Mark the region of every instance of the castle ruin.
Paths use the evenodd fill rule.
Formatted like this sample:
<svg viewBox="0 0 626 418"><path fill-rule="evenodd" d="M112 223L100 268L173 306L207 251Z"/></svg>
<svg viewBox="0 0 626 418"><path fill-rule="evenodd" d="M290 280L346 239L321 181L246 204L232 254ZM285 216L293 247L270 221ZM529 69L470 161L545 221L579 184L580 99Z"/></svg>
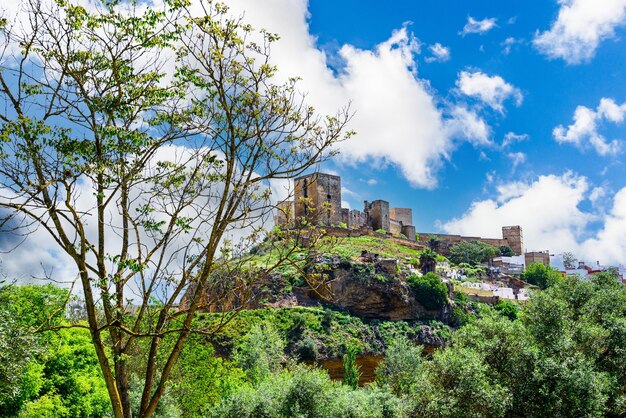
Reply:
<svg viewBox="0 0 626 418"><path fill-rule="evenodd" d="M276 225L294 225L297 219L306 219L313 223L331 226L345 225L349 228L369 227L373 230L383 230L397 236L404 235L407 239L415 241L415 227L412 223L412 210L408 208L390 208L389 202L383 200L365 201L363 211L341 208L341 177L324 173L314 173L299 177L294 180L294 200L282 202L278 205L278 212L274 219Z"/></svg>
<svg viewBox="0 0 626 418"><path fill-rule="evenodd" d="M524 248L522 228L517 226L502 226L502 238L486 238L474 236L466 236L446 234L419 232L419 244L427 247L431 247L441 254L448 255L451 247L456 244L463 242L479 241L497 247L508 246L516 256L524 254Z"/></svg>
<svg viewBox="0 0 626 418"><path fill-rule="evenodd" d="M383 200L365 201L363 211L345 208L341 208L341 180L340 176L323 173L314 173L299 177L294 180L294 200L282 202L277 206L278 212L274 219L276 225L295 226L297 222L305 219L317 225L336 226L344 226L351 229L368 228L374 231L382 230L397 237L405 237L409 240L416 241L425 247L432 247L431 237L436 237L438 247L437 251L445 255L451 246L460 242L475 241L483 242L496 247L507 246L518 256L524 253L523 235L521 226L502 226L502 238L465 237L460 235L417 233L412 221L412 208L391 208L389 202Z"/></svg>

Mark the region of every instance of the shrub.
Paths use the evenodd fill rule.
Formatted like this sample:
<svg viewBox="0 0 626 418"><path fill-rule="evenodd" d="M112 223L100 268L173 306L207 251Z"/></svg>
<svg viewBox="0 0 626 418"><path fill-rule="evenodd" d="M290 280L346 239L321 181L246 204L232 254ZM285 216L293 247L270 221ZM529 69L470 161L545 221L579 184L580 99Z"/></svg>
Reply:
<svg viewBox="0 0 626 418"><path fill-rule="evenodd" d="M317 361L319 353L318 352L317 342L312 336L306 336L294 344L294 352L297 356L299 360L304 361Z"/></svg>
<svg viewBox="0 0 626 418"><path fill-rule="evenodd" d="M342 222L340 222L339 224L338 222L338 227L345 229L349 228L348 227L346 223Z"/></svg>
<svg viewBox="0 0 626 418"><path fill-rule="evenodd" d="M471 317L471 315L465 312L461 307L457 306L456 305L453 309L452 314L452 325L458 327L464 326L465 325L470 321Z"/></svg>
<svg viewBox="0 0 626 418"><path fill-rule="evenodd" d="M407 417L407 402L380 388L353 389L330 380L326 372L298 366L295 370L272 375L256 388L244 387L220 403L212 412L212 416L218 418L263 417L289 417L312 418L341 417L377 418L381 417L398 418Z"/></svg>
<svg viewBox="0 0 626 418"><path fill-rule="evenodd" d="M501 315L513 320L517 319L519 308L517 304L511 301L507 300L500 301L494 308L498 311Z"/></svg>
<svg viewBox="0 0 626 418"><path fill-rule="evenodd" d="M285 359L284 350L286 343L274 327L270 324L256 325L243 337L237 346L234 353L234 359L238 366L245 370L253 383L258 383L268 377L270 373L278 371Z"/></svg>
<svg viewBox="0 0 626 418"><path fill-rule="evenodd" d="M450 248L449 257L450 261L457 265L463 263L474 265L491 260L491 259L499 254L499 249L479 241L472 241L470 242L462 242L454 245Z"/></svg>
<svg viewBox="0 0 626 418"><path fill-rule="evenodd" d="M344 380L344 384L345 384L355 389L358 387L358 383L361 375L359 368L356 364L356 359L357 349L354 347L349 347L343 357Z"/></svg>
<svg viewBox="0 0 626 418"><path fill-rule="evenodd" d="M411 387L422 379L425 371L422 355L423 347L414 345L405 337L400 337L391 342L387 349L385 358L376 369L376 383L381 386L388 386L396 394L400 396L410 393Z"/></svg>
<svg viewBox="0 0 626 418"><path fill-rule="evenodd" d="M522 280L538 286L543 289L551 286L562 279L561 273L557 270L551 267L538 262L528 265L521 276Z"/></svg>
<svg viewBox="0 0 626 418"><path fill-rule="evenodd" d="M375 231L376 233L386 235L387 233L387 231L383 229L379 229Z"/></svg>
<svg viewBox="0 0 626 418"><path fill-rule="evenodd" d="M448 297L448 291L447 287L435 273L430 272L420 277L414 275L409 277L407 281L413 292L415 299L428 310L436 310L441 308L446 305Z"/></svg>

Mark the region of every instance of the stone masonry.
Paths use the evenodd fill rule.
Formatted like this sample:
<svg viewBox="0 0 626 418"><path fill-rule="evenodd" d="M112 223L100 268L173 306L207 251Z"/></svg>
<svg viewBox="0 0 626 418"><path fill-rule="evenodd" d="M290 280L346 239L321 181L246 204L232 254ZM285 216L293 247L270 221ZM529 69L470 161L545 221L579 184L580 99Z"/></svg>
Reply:
<svg viewBox="0 0 626 418"><path fill-rule="evenodd" d="M409 240L416 241L416 229L413 224L411 208L391 208L389 202L383 200L365 201L363 211L346 209L341 207L341 177L323 173L314 173L299 177L294 180L294 200L282 202L277 206L277 213L274 219L276 225L295 226L301 220L305 219L317 225L336 226L341 225L351 229L370 228L374 231L383 230L398 238L403 235ZM502 238L467 237L458 235L419 233L419 244L428 247L433 245L430 241L432 234L436 236L437 251L445 255L451 246L458 243L468 241L480 241L497 247L504 246L509 246L516 255L524 254L524 246L522 228L517 226L502 226Z"/></svg>
<svg viewBox="0 0 626 418"><path fill-rule="evenodd" d="M383 230L396 236L405 235L407 239L415 241L415 228L412 224L412 210L408 208L390 208L389 202L383 200L365 201L363 211L341 208L341 177L323 173L314 173L299 177L294 180L294 200L282 202L277 206L277 213L274 218L275 225L293 226L303 219L316 224L335 226L342 224L353 229L368 227L374 230Z"/></svg>

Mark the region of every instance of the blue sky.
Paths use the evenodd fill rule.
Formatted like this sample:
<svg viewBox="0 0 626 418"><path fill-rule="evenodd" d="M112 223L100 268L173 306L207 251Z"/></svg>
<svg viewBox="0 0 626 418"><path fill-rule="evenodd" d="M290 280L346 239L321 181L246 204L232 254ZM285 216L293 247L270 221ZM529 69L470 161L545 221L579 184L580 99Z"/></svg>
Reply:
<svg viewBox="0 0 626 418"><path fill-rule="evenodd" d="M620 238L626 234L626 168L622 162L625 150L626 80L626 1L546 0L529 2L461 1L399 1L382 3L371 1L268 0L263 2L239 1L252 23L278 32L283 39L273 48L280 71L302 75L302 86L318 109L329 111L328 102L338 107L350 99L355 115L352 127L358 134L341 148L341 156L323 169L342 175L346 205L361 209L363 199L383 198L400 207L412 207L417 230L497 236L502 224L522 224L528 250L573 251L583 257L614 263L626 260L626 245Z"/></svg>
<svg viewBox="0 0 626 418"><path fill-rule="evenodd" d="M560 174L569 169L587 177L596 184L618 189L626 185L621 153L602 157L590 149L583 150L554 140L552 132L557 125L570 125L575 108L580 105L595 108L603 97L614 98L619 104L626 99L626 60L625 45L620 39L626 32L617 28L615 38L603 41L590 62L572 66L562 59L549 59L531 44L536 32L548 29L556 17L559 8L555 1L534 1L530 7L520 8L518 2L473 1L469 2L448 1L396 2L393 7L381 7L373 1L360 2L348 1L331 4L326 1L310 1L310 33L317 37L318 46L333 55L338 46L348 43L364 49L373 48L406 22L412 22L408 27L422 43L422 52L416 59L420 78L427 80L442 98L454 97L453 89L460 71L481 71L490 75L498 75L521 90L524 98L520 106L506 105L506 115L486 111L484 117L491 127L490 139L501 143L508 131L528 136L528 140L517 143L504 152L492 147L475 147L464 143L438 173L439 186L434 191L410 186L392 166L384 170L364 164L354 171L350 166L336 169L354 189L368 193L359 178L375 178L385 185L384 194L394 202L415 207L420 229L436 229L436 221L461 215L474 200L492 195L494 190L487 184L487 173L493 173L500 181L531 180L539 174ZM470 15L477 19L496 18L496 27L483 34L459 35ZM440 43L450 49L450 59L446 62L426 62L428 45ZM624 136L624 125L605 125L601 131L610 139ZM524 153L527 159L513 170L508 153ZM507 55L503 44L508 37L516 41ZM347 196L347 200L356 206L359 202Z"/></svg>
<svg viewBox="0 0 626 418"><path fill-rule="evenodd" d="M582 260L607 264L626 264L626 168L623 162L626 149L626 0L450 1L446 0L377 2L370 0L326 1L316 0L228 0L231 11L258 28L264 28L282 36L272 47L272 61L279 69L276 82L295 76L301 77L300 90L307 93L307 102L322 114L331 114L349 103L354 115L349 126L357 135L336 146L341 154L320 169L342 175L344 206L362 210L363 200L387 199L394 207L411 207L417 231L499 237L502 225L522 225L527 250L573 251ZM37 234L0 266L8 274L25 276L41 265L67 276L65 259L59 258L49 237ZM17 13L20 1L0 5L0 10ZM284 197L285 184L272 184L277 198ZM149 5L160 5L161 0L148 0Z"/></svg>

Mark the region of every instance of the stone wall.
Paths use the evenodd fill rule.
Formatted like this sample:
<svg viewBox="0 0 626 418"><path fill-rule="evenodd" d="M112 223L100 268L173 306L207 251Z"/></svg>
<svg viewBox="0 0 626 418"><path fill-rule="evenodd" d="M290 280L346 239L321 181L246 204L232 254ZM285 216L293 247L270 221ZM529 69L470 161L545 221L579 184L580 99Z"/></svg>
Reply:
<svg viewBox="0 0 626 418"><path fill-rule="evenodd" d="M394 220L404 225L413 225L412 216L412 209L408 208L390 208L389 213L390 219Z"/></svg>
<svg viewBox="0 0 626 418"><path fill-rule="evenodd" d="M274 219L274 224L279 225L291 227L294 226L295 214L295 201L285 201L277 204L276 213Z"/></svg>
<svg viewBox="0 0 626 418"><path fill-rule="evenodd" d="M546 266L550 266L550 256L548 251L543 252L528 252L524 254L526 268L531 264L536 262L544 264Z"/></svg>
<svg viewBox="0 0 626 418"><path fill-rule="evenodd" d="M413 241L415 241L416 235L416 230L415 226L411 225L403 225L402 228L401 233L406 236L408 240Z"/></svg>
<svg viewBox="0 0 626 418"><path fill-rule="evenodd" d="M381 200L377 200L372 202L364 201L364 211L367 216L368 222L372 228L372 229L377 230L382 229L388 232L390 232L389 202Z"/></svg>
<svg viewBox="0 0 626 418"><path fill-rule="evenodd" d="M507 245L512 249L515 254L520 255L524 253L524 248L522 228L519 226L503 226L502 229L503 238L507 241Z"/></svg>
<svg viewBox="0 0 626 418"><path fill-rule="evenodd" d="M454 245L462 242L479 241L496 247L505 246L509 246L517 256L523 254L522 248L523 244L521 240L521 227L517 226L515 227L503 227L503 235L506 228L509 233L509 239L504 238L487 238L472 236L467 236L444 234L419 233L419 243L427 247L430 247L430 236L436 236L439 241L439 247L434 249L438 252L444 255L448 255L450 247Z"/></svg>
<svg viewBox="0 0 626 418"><path fill-rule="evenodd" d="M337 237L348 237L371 236L384 238L388 241L416 250L423 250L427 247L413 240L405 239L397 237L394 237L390 234L382 235L373 231L371 227L365 226L357 228L348 228L332 227L324 227L327 235Z"/></svg>
<svg viewBox="0 0 626 418"><path fill-rule="evenodd" d="M402 225L401 223L394 220L395 219L390 219L390 227L388 231L393 235L396 236L400 235L402 232Z"/></svg>
<svg viewBox="0 0 626 418"><path fill-rule="evenodd" d="M296 218L305 217L315 224L319 223L327 225L334 225L342 222L341 199L341 177L322 173L315 173L294 179L295 207L295 214Z"/></svg>

